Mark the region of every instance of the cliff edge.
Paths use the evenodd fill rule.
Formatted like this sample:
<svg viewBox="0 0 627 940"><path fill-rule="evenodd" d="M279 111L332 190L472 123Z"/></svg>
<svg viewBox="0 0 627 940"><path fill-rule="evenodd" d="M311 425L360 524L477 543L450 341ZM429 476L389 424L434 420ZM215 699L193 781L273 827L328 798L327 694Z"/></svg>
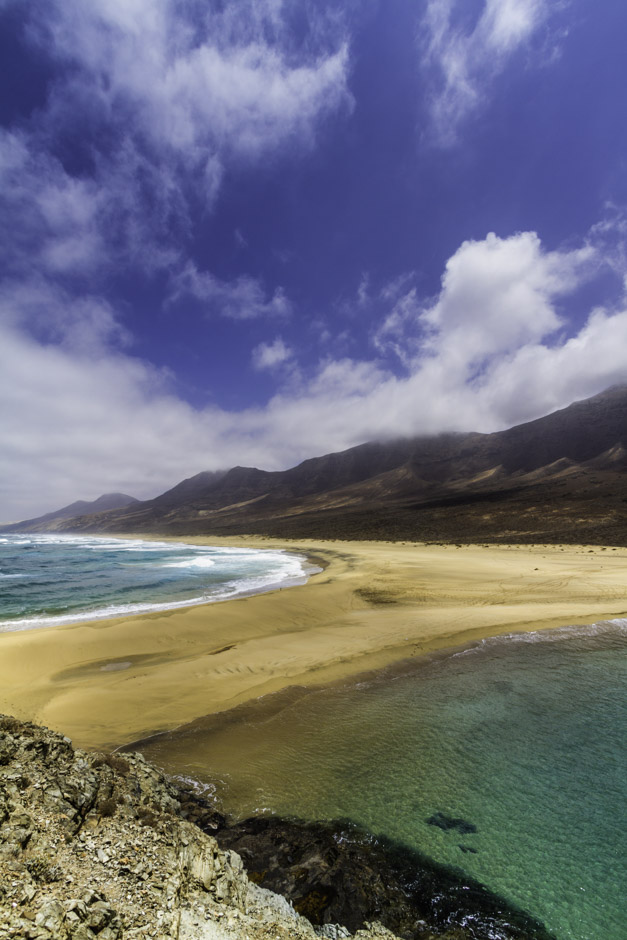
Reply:
<svg viewBox="0 0 627 940"><path fill-rule="evenodd" d="M237 853L220 850L216 840L180 816L181 806L173 786L138 754L117 756L75 750L68 738L38 726L0 715L0 937L33 940L129 940L133 938L176 938L180 940L312 940L350 936L347 931L329 925L318 932L281 897L249 882ZM376 924L354 934L355 940L395 940L393 934Z"/></svg>

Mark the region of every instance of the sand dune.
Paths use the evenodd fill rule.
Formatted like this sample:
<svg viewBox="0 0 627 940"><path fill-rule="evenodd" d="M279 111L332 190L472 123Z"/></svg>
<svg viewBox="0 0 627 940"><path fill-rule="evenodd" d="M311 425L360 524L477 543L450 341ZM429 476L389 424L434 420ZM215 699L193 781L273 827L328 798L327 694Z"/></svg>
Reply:
<svg viewBox="0 0 627 940"><path fill-rule="evenodd" d="M368 542L280 541L275 538L194 539L195 543L282 547L320 559L326 567L306 585L207 606L16 633L0 634L0 710L68 733L78 746L113 747L158 730L170 729L200 716L217 712L291 685L318 685L415 656L436 648L460 645L482 637L627 616L627 550L581 546L448 546Z"/></svg>

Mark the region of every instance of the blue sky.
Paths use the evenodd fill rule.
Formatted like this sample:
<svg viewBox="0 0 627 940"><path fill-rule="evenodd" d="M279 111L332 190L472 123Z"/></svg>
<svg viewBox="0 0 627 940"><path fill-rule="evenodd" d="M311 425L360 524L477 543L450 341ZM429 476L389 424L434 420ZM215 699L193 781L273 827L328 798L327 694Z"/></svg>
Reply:
<svg viewBox="0 0 627 940"><path fill-rule="evenodd" d="M616 0L345 0L254 0L231 4L193 0L50 0L46 3L0 0L2 239L0 274L0 518L8 521L116 489L146 498L201 470L244 464L278 470L310 457L378 437L454 430L495 430L528 420L627 379L627 238L626 5Z"/></svg>

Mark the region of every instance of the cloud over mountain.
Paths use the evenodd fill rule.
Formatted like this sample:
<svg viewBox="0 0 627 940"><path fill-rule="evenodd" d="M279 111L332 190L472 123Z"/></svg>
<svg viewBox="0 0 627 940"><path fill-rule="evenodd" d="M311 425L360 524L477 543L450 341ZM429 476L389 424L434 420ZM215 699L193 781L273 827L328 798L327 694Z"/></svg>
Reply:
<svg viewBox="0 0 627 940"><path fill-rule="evenodd" d="M9 419L2 428L2 477L6 482L5 507L26 507L46 480L45 505L70 499L88 480L96 493L117 488L144 497L197 470L251 464L275 470L328 450L338 450L371 438L452 430L494 430L529 419L626 379L627 309L593 310L577 334L567 339L560 335L558 301L591 276L601 262L591 245L567 251L545 251L536 233L523 233L504 240L493 234L478 242L464 242L447 263L439 296L420 302L416 299L393 324L397 341L412 351L404 375L397 376L376 360L322 358L309 378L290 375L289 384L263 405L231 412L219 407L194 408L175 393L171 378L121 346L112 313L93 299L90 316L76 321L69 307L62 343L51 343L44 333L39 339L20 325L20 313L6 296L2 302L5 320L0 347L1 398L10 404ZM256 367L270 369L292 356L282 339L256 349Z"/></svg>
<svg viewBox="0 0 627 940"><path fill-rule="evenodd" d="M458 429L492 430L534 417L625 379L627 236L623 165L627 134L616 117L627 70L620 39L625 12L613 4L592 16L540 0L400 3L280 0L243 0L238 4L137 0L51 0L47 4L0 3L0 56L8 89L0 104L0 391L4 420L0 425L1 517L7 520L115 489L146 497L199 470L246 464L275 468L381 436Z"/></svg>

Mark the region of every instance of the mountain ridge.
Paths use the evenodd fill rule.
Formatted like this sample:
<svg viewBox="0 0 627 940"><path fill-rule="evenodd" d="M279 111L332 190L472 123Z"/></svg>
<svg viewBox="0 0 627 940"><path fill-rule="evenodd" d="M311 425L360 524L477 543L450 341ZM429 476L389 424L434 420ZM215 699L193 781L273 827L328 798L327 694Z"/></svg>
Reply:
<svg viewBox="0 0 627 940"><path fill-rule="evenodd" d="M106 493L92 501L78 500L60 509L20 522L1 526L0 531L6 532L17 531L26 531L25 526L33 527L28 531L37 531L38 526L58 520L69 519L95 513L119 509L140 501L134 497L119 493Z"/></svg>
<svg viewBox="0 0 627 940"><path fill-rule="evenodd" d="M155 498L114 509L52 520L50 524L57 532L145 532L182 535L259 534L282 537L378 538L455 541L588 541L627 544L627 386L615 386L605 392L529 422L495 433L453 433L369 442L342 451L311 458L285 471L269 471L238 466L222 472L204 471L185 480Z"/></svg>

